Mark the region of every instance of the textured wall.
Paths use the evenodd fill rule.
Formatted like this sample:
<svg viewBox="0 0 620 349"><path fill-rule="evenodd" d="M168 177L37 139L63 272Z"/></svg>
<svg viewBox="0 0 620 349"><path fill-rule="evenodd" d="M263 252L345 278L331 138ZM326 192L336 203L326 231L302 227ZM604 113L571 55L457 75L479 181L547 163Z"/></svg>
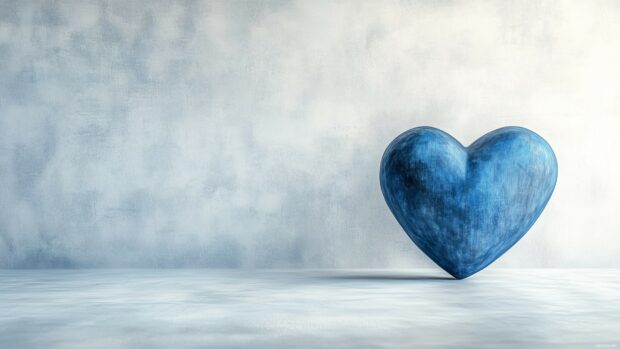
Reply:
<svg viewBox="0 0 620 349"><path fill-rule="evenodd" d="M344 1L220 1L198 2L162 1L0 1L0 267L131 266L306 267L431 266L405 235L383 202L378 181L379 162L385 146L404 129L427 124L443 129L467 144L488 131L506 125L522 125L546 137L558 156L559 178L553 198L532 231L496 264L500 266L620 266L620 183L620 84L620 5L615 1L430 2Z"/></svg>

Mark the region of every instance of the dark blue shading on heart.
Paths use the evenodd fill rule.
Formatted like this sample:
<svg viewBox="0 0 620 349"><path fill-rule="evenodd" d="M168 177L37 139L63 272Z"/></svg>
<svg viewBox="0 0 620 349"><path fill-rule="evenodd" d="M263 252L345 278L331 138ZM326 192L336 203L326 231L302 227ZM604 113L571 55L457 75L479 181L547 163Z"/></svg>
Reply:
<svg viewBox="0 0 620 349"><path fill-rule="evenodd" d="M429 127L418 127L401 134L387 148L382 159L380 176L381 188L386 201L393 214L413 242L437 264L457 279L463 279L483 269L512 247L529 229L540 215L553 192L557 178L557 161L549 144L536 133L520 127L505 127L486 134L468 147L464 147L455 139L443 131Z"/></svg>

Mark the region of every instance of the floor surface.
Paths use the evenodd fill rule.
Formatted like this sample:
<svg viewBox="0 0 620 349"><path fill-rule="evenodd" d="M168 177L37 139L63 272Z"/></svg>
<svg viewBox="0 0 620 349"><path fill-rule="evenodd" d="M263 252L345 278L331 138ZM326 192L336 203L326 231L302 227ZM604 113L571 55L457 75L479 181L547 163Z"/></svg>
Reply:
<svg viewBox="0 0 620 349"><path fill-rule="evenodd" d="M620 270L585 269L581 270L555 269L539 270L487 269L466 280L457 281L436 270L330 270L308 271L156 270L0 270L0 348L425 348L616 348L620 346Z"/></svg>

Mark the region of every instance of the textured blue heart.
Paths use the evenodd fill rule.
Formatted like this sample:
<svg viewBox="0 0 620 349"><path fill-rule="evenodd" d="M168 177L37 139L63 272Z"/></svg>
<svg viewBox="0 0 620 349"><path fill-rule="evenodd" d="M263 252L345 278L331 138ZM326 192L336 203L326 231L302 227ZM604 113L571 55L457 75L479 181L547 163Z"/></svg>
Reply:
<svg viewBox="0 0 620 349"><path fill-rule="evenodd" d="M466 148L446 132L430 127L418 127L401 134L387 148L382 158L380 176L381 188L387 204L397 220L414 243L438 265L457 279L463 279L483 269L502 255L524 236L542 212L553 192L557 178L557 161L552 149L544 139L532 131L519 127L504 127L488 133Z"/></svg>

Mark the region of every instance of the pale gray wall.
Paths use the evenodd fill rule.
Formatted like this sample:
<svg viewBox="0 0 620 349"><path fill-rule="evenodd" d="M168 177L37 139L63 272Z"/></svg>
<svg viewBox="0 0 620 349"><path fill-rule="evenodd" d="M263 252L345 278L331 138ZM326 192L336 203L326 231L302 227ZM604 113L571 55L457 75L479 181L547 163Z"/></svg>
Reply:
<svg viewBox="0 0 620 349"><path fill-rule="evenodd" d="M405 236L383 202L378 183L378 164L385 146L404 129L426 124L444 129L467 144L488 131L506 125L521 125L540 133L555 148L560 170L556 193L535 227L496 266L567 266L620 267L620 138L620 4L614 1L424 2L368 1L57 1L0 1L0 267L141 266L286 267L426 267L431 265Z"/></svg>

